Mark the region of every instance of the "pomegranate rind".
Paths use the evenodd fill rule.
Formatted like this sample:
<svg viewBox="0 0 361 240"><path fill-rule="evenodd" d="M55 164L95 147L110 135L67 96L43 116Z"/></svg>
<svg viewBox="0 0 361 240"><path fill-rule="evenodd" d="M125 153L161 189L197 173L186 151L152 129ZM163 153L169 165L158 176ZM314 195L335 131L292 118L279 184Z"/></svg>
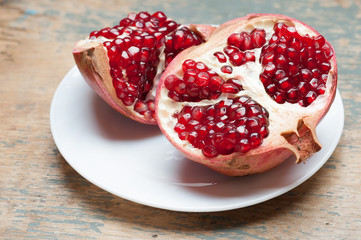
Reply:
<svg viewBox="0 0 361 240"><path fill-rule="evenodd" d="M156 125L157 124L155 119L146 119L141 115L134 111L132 111L123 104L120 99L117 98L115 88L113 87L112 80L110 73L109 60L108 62L107 52L103 45L99 42L89 42L82 40L77 42L73 50L73 56L76 64L78 68L84 79L93 90L107 103L114 109L120 113L132 119L141 123L148 124Z"/></svg>
<svg viewBox="0 0 361 240"><path fill-rule="evenodd" d="M155 118L149 119L139 113L124 105L121 100L117 97L115 89L113 85L113 80L110 74L109 58L108 58L106 49L100 42L84 40L80 40L75 45L73 49L73 57L78 68L84 79L88 84L107 104L120 113L136 121L145 124L154 125L158 124ZM185 26L194 31L204 40L207 41L217 27L203 24L190 24ZM154 79L154 88L157 88L157 79Z"/></svg>
<svg viewBox="0 0 361 240"><path fill-rule="evenodd" d="M337 65L335 52L331 44L326 39L326 43L332 48L333 56L330 61L332 66L327 81L327 93L315 100L306 110L302 110L302 106L296 106L303 112L298 116L292 116L295 112L284 111L285 119L290 118L299 118L299 120L291 124L286 121L270 130L270 136L266 138L261 146L246 153L240 153L236 152L229 155L219 155L213 158L208 158L203 155L200 149L194 148L189 142L180 140L174 130L174 126L169 119L175 111L179 111L184 103L174 102L167 97L167 90L164 85L165 78L169 75L175 74L182 75L182 70L181 65L186 59L203 60L201 56L211 50L224 46L227 36L240 29L249 29L251 23L259 22L264 20L269 21L277 21L288 22L296 25L312 35L319 35L319 33L311 27L300 21L286 16L273 14L251 14L244 17L232 20L221 25L213 32L211 37L204 45L193 47L184 51L175 58L166 69L161 78L158 86L155 103L156 107L156 115L159 127L169 141L189 159L207 166L212 169L226 175L233 176L240 176L259 173L267 171L280 164L294 154L297 163L304 162L314 153L321 149L321 144L318 139L316 133L316 126L326 114L331 106L335 96L337 83ZM170 111L169 115L166 111Z"/></svg>

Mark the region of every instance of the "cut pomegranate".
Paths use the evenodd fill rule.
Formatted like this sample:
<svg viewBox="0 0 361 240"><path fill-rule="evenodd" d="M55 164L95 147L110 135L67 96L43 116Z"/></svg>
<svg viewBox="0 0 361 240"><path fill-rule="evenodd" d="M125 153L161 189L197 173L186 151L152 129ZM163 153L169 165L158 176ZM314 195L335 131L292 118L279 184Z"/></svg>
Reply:
<svg viewBox="0 0 361 240"><path fill-rule="evenodd" d="M331 106L336 91L337 77L337 67L335 53L331 45L323 36L307 25L297 20L282 15L262 14L253 14L246 17L233 20L221 25L204 44L182 52L170 63L160 80L155 104L158 123L162 131L169 140L190 159L205 165L226 175L239 176L263 172L276 166L293 154L297 163L303 162L322 147L316 136L316 126Z"/></svg>
<svg viewBox="0 0 361 240"><path fill-rule="evenodd" d="M192 46L198 45L207 40L214 27L203 25L193 25L183 26L170 19L162 12L157 12L151 15L147 11L136 13L130 13L127 18L122 19L118 25L91 32L89 38L78 42L73 51L75 61L84 78L88 83L108 104L121 113L140 122L150 124L157 124L154 115L154 107L155 91L160 76L166 67L178 53Z"/></svg>

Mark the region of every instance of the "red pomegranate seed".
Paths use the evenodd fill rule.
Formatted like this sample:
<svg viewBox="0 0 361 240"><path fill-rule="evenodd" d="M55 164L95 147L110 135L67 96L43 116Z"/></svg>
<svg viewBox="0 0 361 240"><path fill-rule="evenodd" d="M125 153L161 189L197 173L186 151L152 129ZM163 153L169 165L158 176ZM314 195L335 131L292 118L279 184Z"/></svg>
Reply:
<svg viewBox="0 0 361 240"><path fill-rule="evenodd" d="M178 81L175 83L174 90L175 92L180 95L183 94L185 94L187 90L187 88L186 84L182 81Z"/></svg>
<svg viewBox="0 0 361 240"><path fill-rule="evenodd" d="M255 56L254 52L246 52L245 54L246 62L255 62Z"/></svg>
<svg viewBox="0 0 361 240"><path fill-rule="evenodd" d="M208 73L206 72L199 72L196 77L196 84L201 87L206 86L208 85L209 79L210 77Z"/></svg>
<svg viewBox="0 0 361 240"><path fill-rule="evenodd" d="M223 66L222 65L221 70L223 73L231 74L233 70L231 66L225 65L227 66Z"/></svg>
<svg viewBox="0 0 361 240"><path fill-rule="evenodd" d="M266 88L266 90L271 96L274 92L275 94L276 89L276 85L273 83L269 84Z"/></svg>
<svg viewBox="0 0 361 240"><path fill-rule="evenodd" d="M243 44L244 40L245 40L243 36L239 33L233 33L228 37L227 41L228 45L234 46L238 48L240 48L240 45Z"/></svg>
<svg viewBox="0 0 361 240"><path fill-rule="evenodd" d="M220 63L225 63L227 60L225 55L221 52L215 52L213 55L217 58Z"/></svg>
<svg viewBox="0 0 361 240"><path fill-rule="evenodd" d="M188 69L184 74L183 78L186 83L190 84L195 83L198 72L198 70L194 69Z"/></svg>
<svg viewBox="0 0 361 240"><path fill-rule="evenodd" d="M275 56L273 52L268 52L270 53L267 53L262 56L262 60L261 60L263 65L267 65L269 63L273 62Z"/></svg>
<svg viewBox="0 0 361 240"><path fill-rule="evenodd" d="M236 150L242 153L245 153L251 150L251 145L249 143L248 139L242 138L236 146Z"/></svg>
<svg viewBox="0 0 361 240"><path fill-rule="evenodd" d="M292 85L291 80L287 77L282 78L280 81L279 79L278 85L278 89L284 91L286 91L292 87Z"/></svg>
<svg viewBox="0 0 361 240"><path fill-rule="evenodd" d="M205 156L210 158L218 156L219 154L215 146L211 145L206 145L202 150L202 152Z"/></svg>
<svg viewBox="0 0 361 240"><path fill-rule="evenodd" d="M182 65L182 68L185 73L188 69L195 69L196 62L194 60L190 59L186 60L185 60Z"/></svg>
<svg viewBox="0 0 361 240"><path fill-rule="evenodd" d="M226 83L222 85L222 87L221 91L224 93L230 93L235 94L239 92L241 90L238 87L231 83Z"/></svg>
<svg viewBox="0 0 361 240"><path fill-rule="evenodd" d="M217 76L214 76L210 78L209 85L211 91L216 91L220 90L224 82L224 81L221 77Z"/></svg>
<svg viewBox="0 0 361 240"><path fill-rule="evenodd" d="M304 102L306 105L306 106L310 104L316 99L317 95L314 91L309 91L305 97Z"/></svg>
<svg viewBox="0 0 361 240"><path fill-rule="evenodd" d="M235 66L239 66L243 65L246 61L246 58L245 53L241 52L237 52L233 53L230 57L230 62Z"/></svg>
<svg viewBox="0 0 361 240"><path fill-rule="evenodd" d="M318 49L323 47L325 43L325 40L323 36L322 35L318 35L318 36L314 38L315 44L315 48Z"/></svg>
<svg viewBox="0 0 361 240"><path fill-rule="evenodd" d="M277 70L275 64L271 62L264 66L263 74L264 74L269 77L273 77Z"/></svg>
<svg viewBox="0 0 361 240"><path fill-rule="evenodd" d="M249 138L249 142L252 148L256 148L261 145L262 141L262 138L258 132L254 132L256 133L252 133Z"/></svg>
<svg viewBox="0 0 361 240"><path fill-rule="evenodd" d="M231 78L233 79L229 79L225 82L231 84L235 86L240 90L243 90L243 88L240 81L237 79Z"/></svg>
<svg viewBox="0 0 361 240"><path fill-rule="evenodd" d="M275 78L276 80L280 80L285 77L286 77L286 74L284 70L280 69L278 70L277 70L275 74Z"/></svg>
<svg viewBox="0 0 361 240"><path fill-rule="evenodd" d="M285 102L285 96L281 93L277 91L273 96L273 97L276 102L281 104Z"/></svg>
<svg viewBox="0 0 361 240"><path fill-rule="evenodd" d="M196 69L199 71L204 71L208 70L208 68L205 64L201 62L197 62L195 66L195 70Z"/></svg>
<svg viewBox="0 0 361 240"><path fill-rule="evenodd" d="M309 86L313 89L317 89L317 88L319 84L319 80L316 78L312 78L310 82L309 81Z"/></svg>
<svg viewBox="0 0 361 240"><path fill-rule="evenodd" d="M237 52L239 52L238 48L231 46L227 46L223 48L224 53L228 56L232 56L231 55Z"/></svg>
<svg viewBox="0 0 361 240"><path fill-rule="evenodd" d="M251 38L249 34L245 32L242 32L241 34L244 39L244 41L239 45L239 49L242 51L244 51L248 50L253 49L253 46Z"/></svg>
<svg viewBox="0 0 361 240"><path fill-rule="evenodd" d="M286 94L286 100L289 102L294 103L298 102L299 98L299 93L297 88L293 87L294 88L289 89Z"/></svg>
<svg viewBox="0 0 361 240"><path fill-rule="evenodd" d="M137 101L134 107L134 110L140 113L143 113L148 110L148 105L141 101Z"/></svg>
<svg viewBox="0 0 361 240"><path fill-rule="evenodd" d="M253 47L256 48L262 47L266 42L266 34L265 30L261 29L254 29L251 33L251 40L253 44Z"/></svg>

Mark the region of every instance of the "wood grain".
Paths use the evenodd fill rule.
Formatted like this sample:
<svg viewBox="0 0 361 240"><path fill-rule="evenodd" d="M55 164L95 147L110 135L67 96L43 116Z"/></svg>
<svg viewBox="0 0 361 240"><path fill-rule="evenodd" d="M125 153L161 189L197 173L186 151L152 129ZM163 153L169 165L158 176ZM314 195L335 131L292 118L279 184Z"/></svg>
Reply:
<svg viewBox="0 0 361 240"><path fill-rule="evenodd" d="M139 0L135 1L100 1L84 0L76 1L4 1L0 2L0 121L0 239L238 239L361 239L361 115L361 66L361 1L318 1L314 0L300 1L268 1L264 0L244 1L196 1L192 0L180 1ZM187 213L167 211L140 205L115 196L91 184L70 167L59 152L52 138L49 125L49 109L53 94L60 81L74 64L71 53L72 47L76 41L85 37L90 31L114 24L129 12L140 10L162 10L178 21L200 23L218 23L253 12L281 13L301 20L315 27L334 45L338 57L339 75L339 87L345 106L345 127L338 146L324 167L305 183L282 196L254 206L236 210L212 213Z"/></svg>

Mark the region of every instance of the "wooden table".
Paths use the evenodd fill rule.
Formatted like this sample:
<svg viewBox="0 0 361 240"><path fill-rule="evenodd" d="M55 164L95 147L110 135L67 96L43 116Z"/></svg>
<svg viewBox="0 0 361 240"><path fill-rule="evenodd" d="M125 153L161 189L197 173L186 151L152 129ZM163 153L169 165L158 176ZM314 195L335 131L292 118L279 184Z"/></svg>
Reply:
<svg viewBox="0 0 361 240"><path fill-rule="evenodd" d="M193 0L173 1L124 1L93 1L89 0L71 1L0 1L0 91L1 95L0 132L0 239L361 239L361 117L361 66L361 5L359 1L332 1L300 0L270 2L266 0L244 1L199 1ZM298 187L276 198L254 206L229 211L209 213L187 213L162 210L134 203L115 196L95 186L79 175L61 156L52 138L49 123L49 109L53 94L63 77L74 65L71 50L76 41L83 38L92 30L112 25L131 11L153 11L162 10L180 22L211 23L218 24L227 20L253 12L280 13L294 17L312 25L334 44L338 57L339 77L339 89L345 105L345 127L339 144L327 163L310 179Z"/></svg>

